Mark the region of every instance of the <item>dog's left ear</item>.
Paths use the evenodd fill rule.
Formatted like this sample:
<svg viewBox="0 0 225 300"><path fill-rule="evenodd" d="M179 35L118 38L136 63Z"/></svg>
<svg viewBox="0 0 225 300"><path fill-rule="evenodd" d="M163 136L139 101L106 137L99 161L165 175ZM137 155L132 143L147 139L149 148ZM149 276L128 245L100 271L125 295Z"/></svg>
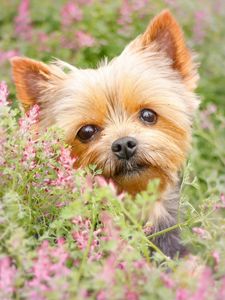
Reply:
<svg viewBox="0 0 225 300"><path fill-rule="evenodd" d="M20 101L25 109L28 110L32 105L37 104L41 106L45 105L48 101L49 95L53 95L57 90L59 90L65 74L60 68L55 67L52 65L47 65L39 61L24 57L15 57L11 59L12 71L13 79L15 83L17 97Z"/></svg>
<svg viewBox="0 0 225 300"><path fill-rule="evenodd" d="M172 68L178 71L185 82L185 83L190 90L194 90L196 88L198 79L197 69L195 64L193 61L192 56L190 51L187 47L184 38L182 30L173 16L169 10L164 10L151 21L144 33L131 43L128 47L137 47L140 49L146 48L154 43L154 50L162 52L170 59L172 64Z"/></svg>

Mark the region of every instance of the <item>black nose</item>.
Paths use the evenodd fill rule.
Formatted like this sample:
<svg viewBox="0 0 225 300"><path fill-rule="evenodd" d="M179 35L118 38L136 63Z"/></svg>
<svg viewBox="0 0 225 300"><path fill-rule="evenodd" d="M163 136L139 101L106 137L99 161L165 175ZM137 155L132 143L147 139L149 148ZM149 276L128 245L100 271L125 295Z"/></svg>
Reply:
<svg viewBox="0 0 225 300"><path fill-rule="evenodd" d="M128 160L130 158L135 154L137 147L137 141L135 138L129 137L125 137L118 139L115 141L113 143L111 147L112 150L115 155L120 159L124 159Z"/></svg>

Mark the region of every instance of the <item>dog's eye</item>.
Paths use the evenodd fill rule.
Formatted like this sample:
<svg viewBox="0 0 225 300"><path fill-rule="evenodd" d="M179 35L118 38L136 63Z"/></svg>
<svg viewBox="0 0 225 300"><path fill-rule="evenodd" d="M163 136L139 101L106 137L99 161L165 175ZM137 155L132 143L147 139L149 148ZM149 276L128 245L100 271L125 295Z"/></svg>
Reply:
<svg viewBox="0 0 225 300"><path fill-rule="evenodd" d="M81 142L88 142L99 130L99 128L97 126L93 125L88 125L81 127L77 134L77 136Z"/></svg>
<svg viewBox="0 0 225 300"><path fill-rule="evenodd" d="M140 116L141 120L147 123L151 124L155 124L157 120L157 115L153 110L147 109L143 109L142 111L141 109Z"/></svg>

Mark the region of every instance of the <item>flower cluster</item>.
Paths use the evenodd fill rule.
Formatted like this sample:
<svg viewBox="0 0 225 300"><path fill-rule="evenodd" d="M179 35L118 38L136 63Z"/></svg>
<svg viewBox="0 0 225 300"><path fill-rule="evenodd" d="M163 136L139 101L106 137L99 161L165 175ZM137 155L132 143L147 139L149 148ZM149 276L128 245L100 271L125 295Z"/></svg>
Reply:
<svg viewBox="0 0 225 300"><path fill-rule="evenodd" d="M48 242L49 241L44 241L41 245L37 250L37 257L33 260L33 264L29 273L33 279L27 281L25 290L29 299L35 300L46 299L45 295L52 292L56 291L60 288L62 296L63 294L65 298L67 298L68 282L64 281L62 285L62 278L68 278L71 272L71 271L66 265L69 258L69 255L64 246L64 239L59 239L55 247L51 247Z"/></svg>
<svg viewBox="0 0 225 300"><path fill-rule="evenodd" d="M63 187L68 187L72 189L73 190L75 189L73 177L73 167L75 160L75 158L72 158L70 152L70 150L63 147L62 146L60 153L60 155L58 161L60 166L61 167L56 169L57 173L57 177L56 179L49 182L51 185Z"/></svg>
<svg viewBox="0 0 225 300"><path fill-rule="evenodd" d="M7 99L8 95L8 91L6 83L3 80L0 84L0 106L6 106L8 104Z"/></svg>
<svg viewBox="0 0 225 300"><path fill-rule="evenodd" d="M15 19L15 34L23 39L28 40L30 40L32 36L32 30L30 14L30 0L22 0L20 3L17 16Z"/></svg>
<svg viewBox="0 0 225 300"><path fill-rule="evenodd" d="M4 62L9 60L10 59L15 56L18 56L19 54L18 50L9 50L7 51L0 51L0 65L4 63Z"/></svg>
<svg viewBox="0 0 225 300"><path fill-rule="evenodd" d="M0 258L0 295L2 300L10 300L13 294L14 290L14 284L16 277L16 269L11 260L8 256L6 256Z"/></svg>
<svg viewBox="0 0 225 300"><path fill-rule="evenodd" d="M100 228L91 232L91 223L89 219L84 219L80 216L79 216L72 219L72 223L76 225L77 229L73 231L72 232L73 239L74 239L78 248L82 251L85 251L89 246L89 251L88 255L90 260L98 260L102 257L102 253L100 249L100 243L101 237L100 235L102 231L102 229Z"/></svg>
<svg viewBox="0 0 225 300"><path fill-rule="evenodd" d="M39 110L40 110L38 105L36 103L27 114L27 115L19 120L20 130L22 134L23 134L28 131L31 130L32 126L38 122L38 120Z"/></svg>

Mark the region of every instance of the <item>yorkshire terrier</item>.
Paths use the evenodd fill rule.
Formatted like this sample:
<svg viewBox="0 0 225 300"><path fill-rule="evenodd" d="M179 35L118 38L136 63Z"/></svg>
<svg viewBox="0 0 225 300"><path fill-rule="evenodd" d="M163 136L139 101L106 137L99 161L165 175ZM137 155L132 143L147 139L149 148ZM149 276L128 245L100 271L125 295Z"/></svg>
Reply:
<svg viewBox="0 0 225 300"><path fill-rule="evenodd" d="M148 219L155 233L176 224L179 204L179 172L183 166L191 144L191 129L193 116L198 104L198 98L194 92L198 79L197 67L190 52L185 43L182 31L177 22L169 11L165 10L155 17L150 23L144 33L140 35L127 45L121 54L110 61L103 61L97 69L80 69L61 61L56 61L49 65L27 58L17 57L12 59L13 76L18 97L26 109L35 103L39 104L41 110L39 128L45 128L55 124L65 131L67 141L71 146L71 155L77 157L76 167L93 164L102 170L103 177L112 179L118 188L118 192L125 191L133 195L146 189L149 181L158 178L160 182L159 189L159 197L154 206L149 212ZM183 249L180 242L178 230L173 230L157 237L154 241L165 254L172 257Z"/></svg>

